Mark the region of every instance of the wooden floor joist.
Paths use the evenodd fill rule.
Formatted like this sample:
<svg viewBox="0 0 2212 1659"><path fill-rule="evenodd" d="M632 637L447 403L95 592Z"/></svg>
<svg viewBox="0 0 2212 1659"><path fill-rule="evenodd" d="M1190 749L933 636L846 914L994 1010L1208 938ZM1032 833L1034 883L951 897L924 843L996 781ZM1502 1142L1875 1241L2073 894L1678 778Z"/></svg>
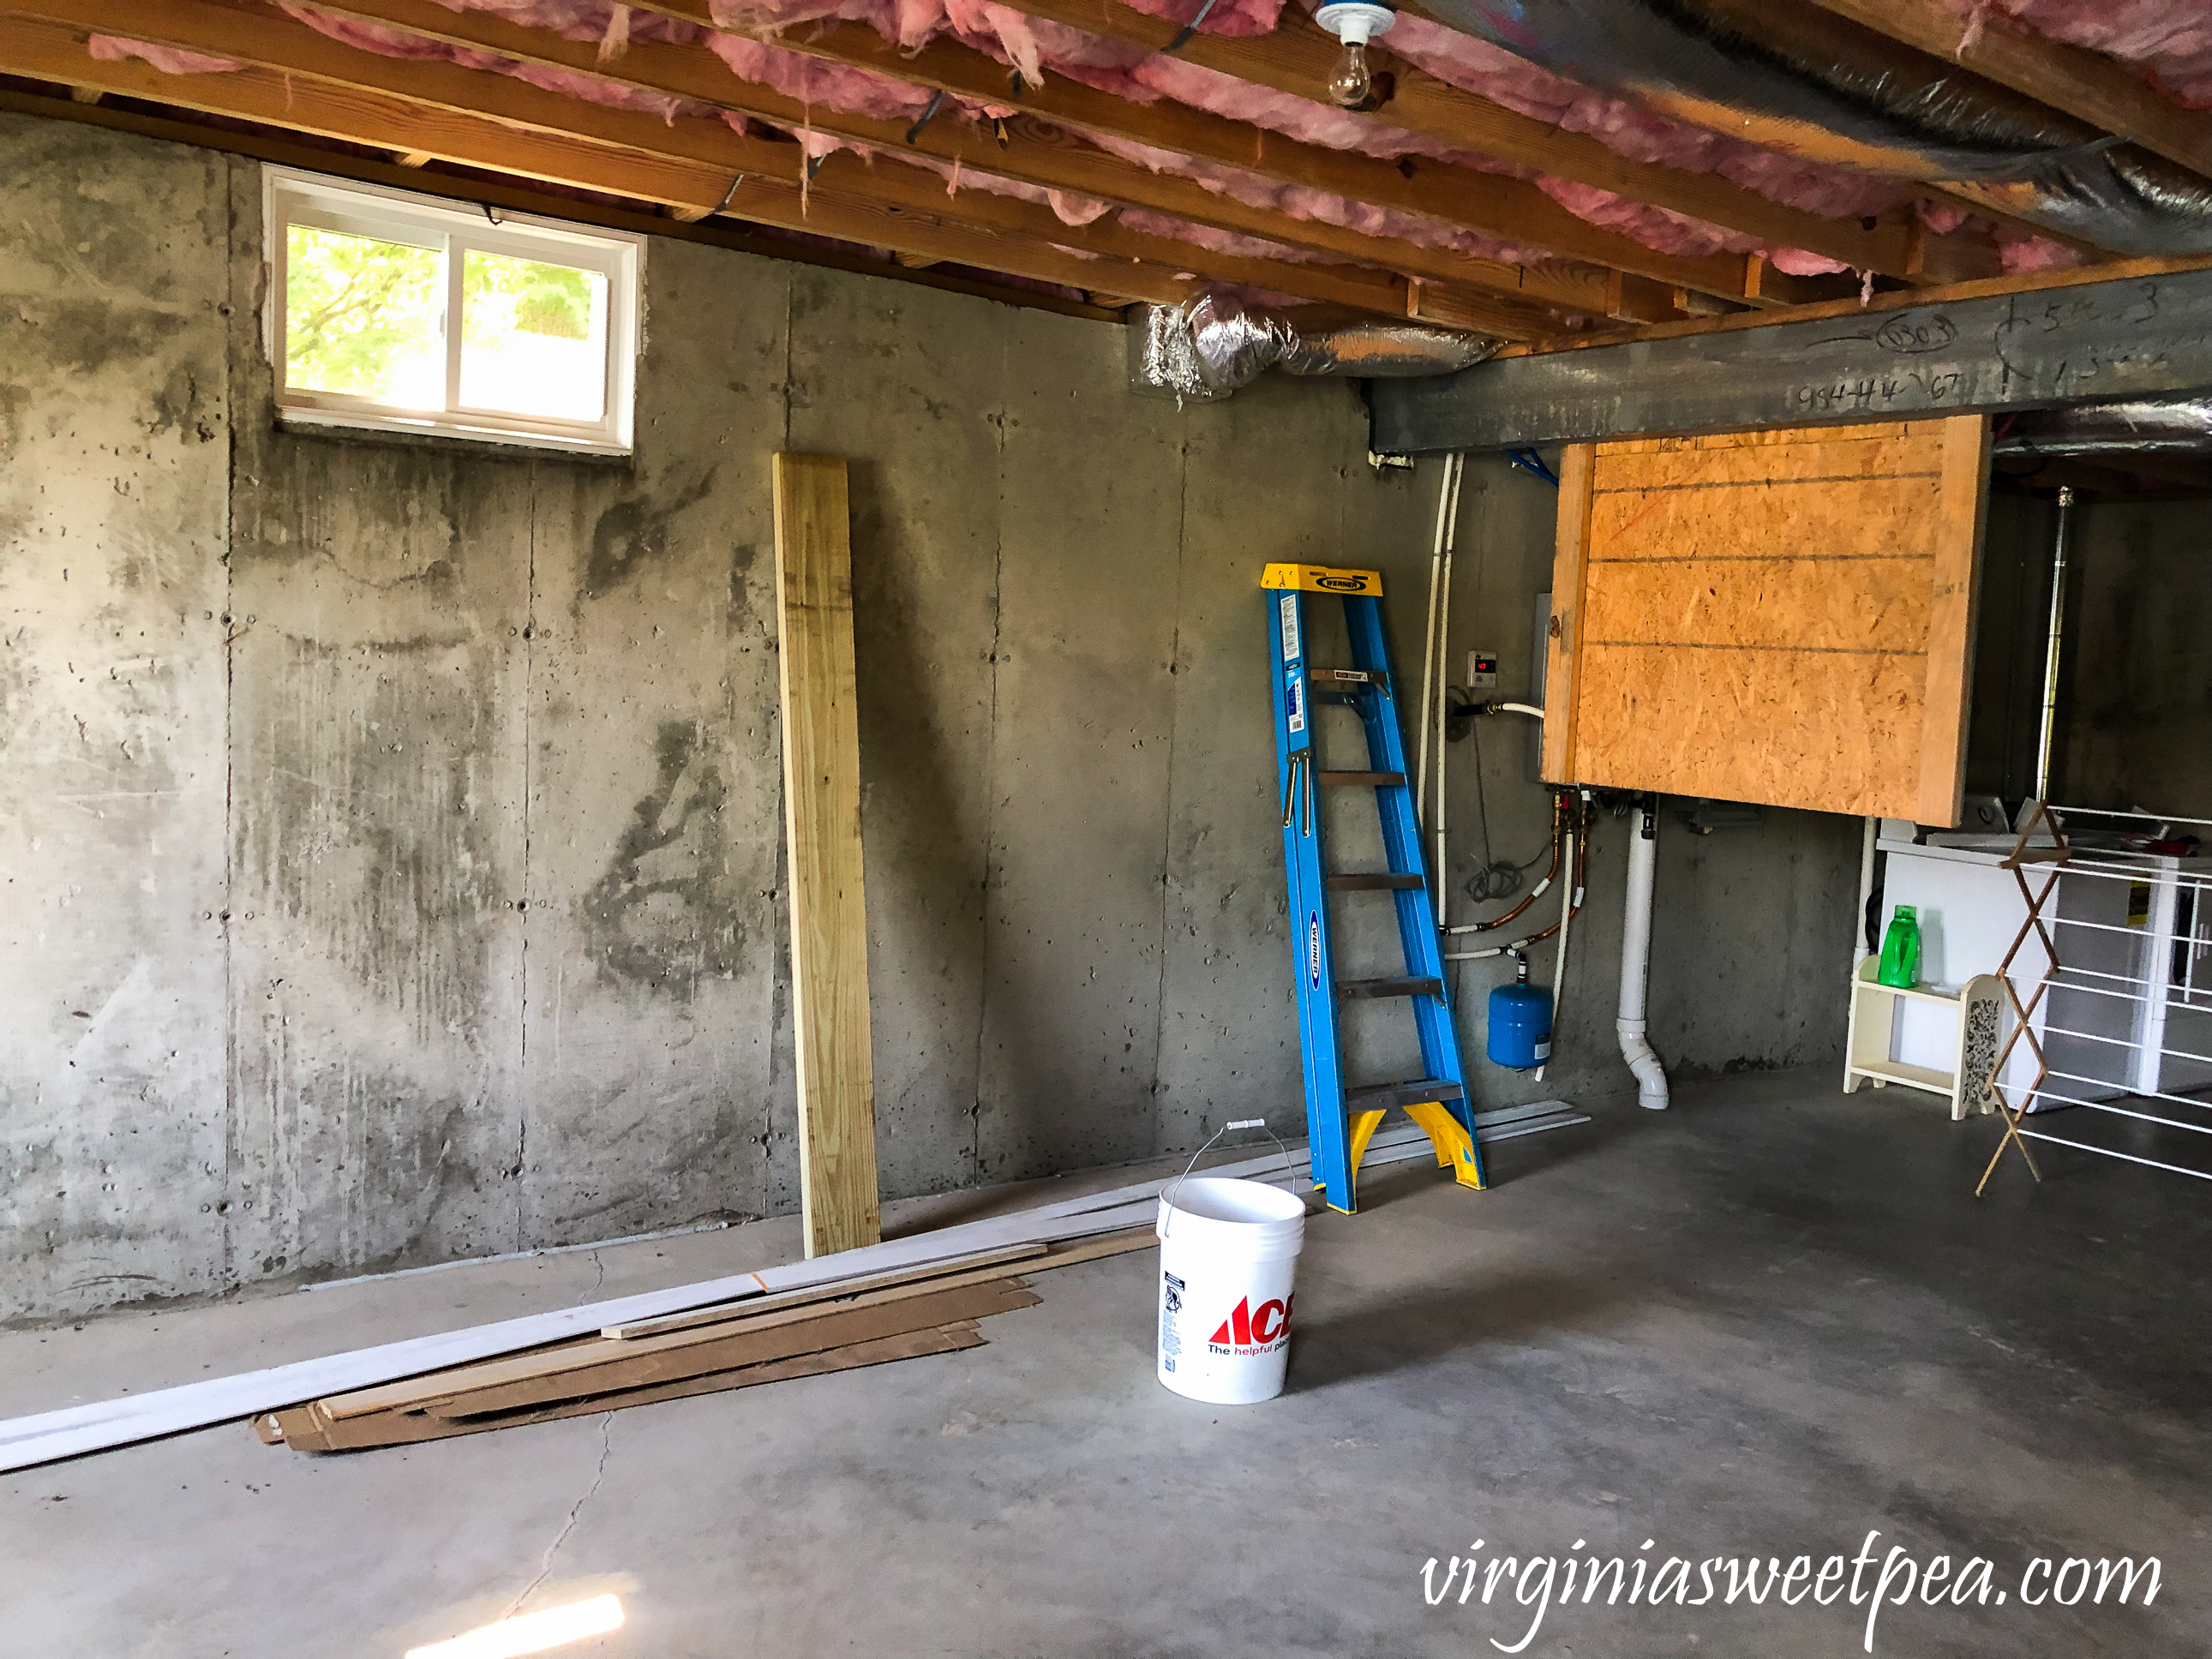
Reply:
<svg viewBox="0 0 2212 1659"><path fill-rule="evenodd" d="M1392 318L1414 316L1519 339L1539 338L1559 326L1543 313L1480 288L1448 283L1414 283L1389 270L1219 252L1133 228L1111 214L1085 226L1068 226L1046 205L973 187L948 195L945 178L927 167L840 152L820 161L803 191L798 145L738 134L720 120L685 115L671 118L582 102L501 74L445 63L397 59L356 51L282 15L265 17L207 0L167 0L125 18L158 43L222 55L247 67L228 74L170 77L142 63L100 63L58 33L137 0L26 0L0 22L0 68L167 101L218 115L284 124L325 136L383 146L404 139L412 156L440 159L659 202L690 221L714 213L888 247L916 261L951 260L1134 300L1170 303L1189 296L1204 279L1243 284Z"/></svg>
<svg viewBox="0 0 2212 1659"><path fill-rule="evenodd" d="M2212 112L2183 105L2165 95L2137 70L2103 54L2032 33L1991 5L1964 12L1942 0L1812 0L1815 5L2017 91L2212 178Z"/></svg>
<svg viewBox="0 0 2212 1659"><path fill-rule="evenodd" d="M1033 116L1018 114L988 130L941 117L916 130L912 122L844 114L738 78L707 46L634 40L621 57L602 63L593 45L480 12L454 13L430 0L336 0L319 10L542 66L599 76L621 85L746 114L795 131L805 129L862 144L884 155L915 155L1036 185L1171 216L1203 225L1456 289L1468 304L1486 295L1498 311L1490 331L1523 339L1558 331L1559 324L1540 307L1549 306L1602 316L1607 271L1598 265L1516 265L1253 206L1179 174L1157 173L1121 159ZM238 10L208 0L19 0L15 9L80 20L80 26L122 30L125 22L82 24L94 13L127 18L130 29L181 47L225 55L265 53L267 34L237 27ZM211 15L230 12L228 24Z"/></svg>
<svg viewBox="0 0 2212 1659"><path fill-rule="evenodd" d="M337 147L269 124L230 118L217 121L165 106L155 112L118 106L98 94L93 100L21 92L0 85L0 111L186 145L350 180L375 184L482 208L714 247L821 269L866 275L903 284L959 293L1026 308L1107 323L1122 321L1121 301L1111 307L1005 280L988 269L938 260L924 267L902 267L877 248L819 237L804 242L763 233L756 226L701 209L694 221L678 218L674 210L625 199L614 192L551 191L526 179L450 170L430 157L417 169L349 147Z"/></svg>
<svg viewBox="0 0 2212 1659"><path fill-rule="evenodd" d="M0 18L0 69L111 91L392 149L410 143L416 153L525 177L665 204L709 206L728 192L729 173L714 166L511 128L493 119L430 110L366 91L338 92L289 82L282 71L250 69L221 76L168 76L138 62L94 62L59 26L21 18ZM729 206L754 222L875 246L921 250L965 264L1074 288L1119 288L1127 298L1173 303L1195 289L1190 279L1163 265L1105 263L1036 241L893 206L820 183L804 200L796 177L749 177Z"/></svg>
<svg viewBox="0 0 2212 1659"><path fill-rule="evenodd" d="M1997 272L2000 252L1994 242L1962 234L1921 236L1909 210L1887 214L1869 224L1856 217L1832 218L1784 205L1712 173L1689 172L1630 158L1591 137L1521 113L1440 80L1389 54L1387 37L1369 51L1374 66L1395 76L1389 100L1362 119L1612 191L1781 246L1803 248L1859 269L1918 282L1960 280ZM1286 7L1271 33L1243 35L1187 31L1176 20L1110 0L1000 0L1009 9L1158 53L1173 46L1177 58L1239 80L1318 102L1340 52L1340 44L1297 7ZM653 9L706 12L706 0L653 0ZM1795 303L1799 297L1786 281L1778 291Z"/></svg>
<svg viewBox="0 0 2212 1659"><path fill-rule="evenodd" d="M1571 260L1738 300L1747 300L1742 256L1669 254L1577 216L1530 181L1417 155L1387 157L1316 144L1170 100L1140 104L1057 74L1034 83L986 55L945 36L908 49L865 23L820 21L777 34L773 44L807 58L911 82L924 88L1009 106L1060 128L1130 142L1288 185L1419 216L1454 228ZM643 0L641 7L711 26L710 0Z"/></svg>

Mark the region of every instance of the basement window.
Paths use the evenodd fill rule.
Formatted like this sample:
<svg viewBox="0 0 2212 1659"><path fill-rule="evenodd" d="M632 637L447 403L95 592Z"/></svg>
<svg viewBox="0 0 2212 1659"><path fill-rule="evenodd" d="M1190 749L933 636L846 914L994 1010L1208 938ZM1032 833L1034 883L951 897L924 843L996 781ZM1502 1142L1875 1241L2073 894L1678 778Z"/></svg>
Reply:
<svg viewBox="0 0 2212 1659"><path fill-rule="evenodd" d="M269 270L268 338L280 416L285 422L441 434L495 441L622 454L629 452L642 238L577 228L400 191L270 168L264 184Z"/></svg>

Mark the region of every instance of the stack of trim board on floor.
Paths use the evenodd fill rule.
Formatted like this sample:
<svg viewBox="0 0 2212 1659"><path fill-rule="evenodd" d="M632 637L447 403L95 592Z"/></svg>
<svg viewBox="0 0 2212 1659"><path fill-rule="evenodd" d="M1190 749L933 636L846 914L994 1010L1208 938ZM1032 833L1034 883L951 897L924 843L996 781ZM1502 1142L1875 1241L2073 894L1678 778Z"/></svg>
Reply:
<svg viewBox="0 0 2212 1659"><path fill-rule="evenodd" d="M1154 1242L1152 1229L1139 1228L1050 1248L1038 1243L971 1258L768 1297L741 1304L607 1326L597 1336L323 1399L255 1418L256 1431L265 1443L320 1453L408 1443L646 1404L981 1346L978 1320L1039 1303L1021 1274L1144 1248Z"/></svg>
<svg viewBox="0 0 2212 1659"><path fill-rule="evenodd" d="M1011 1276L1150 1243L1158 1197L1172 1176L945 1227L841 1253L88 1403L0 1422L0 1473L243 1419L290 1445L314 1449L398 1443L824 1371L975 1345L974 1319L1034 1300ZM1589 1121L1559 1100L1476 1114L1477 1133L1483 1145ZM1301 1188L1309 1170L1302 1146L1203 1170ZM1421 1130L1407 1126L1378 1133L1368 1146L1362 1168L1435 1156ZM902 1310L872 1323L831 1323L892 1305ZM933 1299L975 1288L987 1291L975 1304ZM955 1287L949 1279L980 1272L985 1279ZM861 1299L896 1290L903 1294L860 1307Z"/></svg>

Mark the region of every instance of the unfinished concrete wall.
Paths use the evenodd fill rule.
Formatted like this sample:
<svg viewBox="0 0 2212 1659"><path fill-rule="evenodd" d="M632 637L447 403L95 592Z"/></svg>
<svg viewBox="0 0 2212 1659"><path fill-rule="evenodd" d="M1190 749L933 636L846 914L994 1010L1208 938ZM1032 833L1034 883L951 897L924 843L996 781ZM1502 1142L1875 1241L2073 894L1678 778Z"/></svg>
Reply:
<svg viewBox="0 0 2212 1659"><path fill-rule="evenodd" d="M2050 578L2056 519L2056 503L2047 499L1996 490L1990 499L1976 623L1968 726L1967 792L2016 800L2034 793L2047 635Z"/></svg>
<svg viewBox="0 0 2212 1659"><path fill-rule="evenodd" d="M0 1312L76 1308L149 1295L209 1291L226 1283L224 994L227 532L228 161L207 154L120 145L66 126L0 118Z"/></svg>
<svg viewBox="0 0 2212 1659"><path fill-rule="evenodd" d="M1190 1147L1232 1115L1302 1122L1257 575L1270 558L1378 565L1388 573L1401 666L1414 678L1437 469L1375 474L1354 387L1268 379L1224 404L1184 409L1128 395L1116 330L924 289L662 240L649 248L636 456L629 462L276 428L258 336L259 195L253 164L76 127L0 117L2 329L13 349L0 542L7 583L7 952L0 1012L19 1038L0 1066L8 1158L0 1314L32 1315L619 1235L797 1204L767 459L786 447L851 457L874 1048L884 1193L893 1196ZM1856 824L1774 813L1763 828L1663 844L1653 1037L1691 1071L1795 1063L1836 1046ZM1507 693L1525 688L1532 594L1548 582L1553 503L1547 486L1483 460L1471 465L1451 647L1499 650ZM1625 1091L1611 1033L1623 831L1601 835L1553 1070L1542 1085L1476 1065L1480 1103ZM1547 798L1526 779L1526 732L1500 720L1452 752L1453 880L1485 856L1528 858L1543 844ZM1460 982L1470 1054L1493 969L1478 963ZM1406 1031L1361 1026L1361 1063L1394 1065Z"/></svg>
<svg viewBox="0 0 2212 1659"><path fill-rule="evenodd" d="M2050 793L2062 804L2212 817L2212 558L2205 555L2201 502L2081 502L2071 513ZM2051 500L1999 495L1993 501L1977 644L1967 787L2016 800L2033 794L2045 680L2056 508Z"/></svg>
<svg viewBox="0 0 2212 1659"><path fill-rule="evenodd" d="M2079 509L2069 552L2068 610L2052 789L2055 799L2075 805L2212 817L2212 555L2207 552L2203 503L2102 503Z"/></svg>

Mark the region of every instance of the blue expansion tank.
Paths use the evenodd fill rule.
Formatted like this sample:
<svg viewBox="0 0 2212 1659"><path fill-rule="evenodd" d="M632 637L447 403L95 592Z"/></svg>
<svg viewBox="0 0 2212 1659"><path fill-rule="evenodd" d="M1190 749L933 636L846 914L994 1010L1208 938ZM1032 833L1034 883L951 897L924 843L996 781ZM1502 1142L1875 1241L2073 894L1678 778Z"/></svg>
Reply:
<svg viewBox="0 0 2212 1659"><path fill-rule="evenodd" d="M1488 1007L1487 1056L1493 1063L1513 1069L1530 1069L1545 1062L1550 1054L1553 998L1548 990L1522 983L1497 987L1491 992Z"/></svg>

